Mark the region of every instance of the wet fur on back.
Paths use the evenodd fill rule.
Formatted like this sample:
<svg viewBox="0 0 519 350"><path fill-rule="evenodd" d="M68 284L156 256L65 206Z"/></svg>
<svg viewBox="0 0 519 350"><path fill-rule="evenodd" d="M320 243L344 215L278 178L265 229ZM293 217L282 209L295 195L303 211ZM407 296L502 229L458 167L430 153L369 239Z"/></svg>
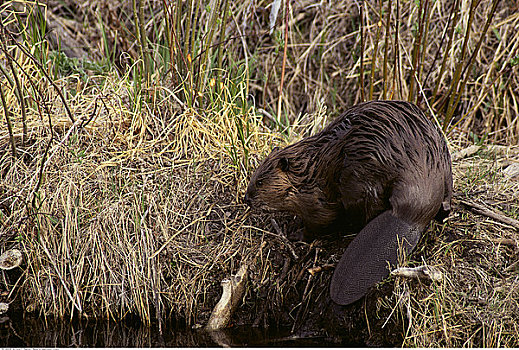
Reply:
<svg viewBox="0 0 519 350"><path fill-rule="evenodd" d="M407 186L409 190L408 198L402 198L395 209L397 215L424 227L438 211L443 201L447 207L451 197L445 194L452 191L452 177L450 169L450 157L445 141L437 129L425 116L419 108L407 102L395 101L378 101L360 104L351 108L316 135L304 139L283 149L276 149L263 161L252 176L246 196L252 207L267 206L271 208L290 211L301 217L308 231L325 230L336 223L353 224L362 227L372 218L392 206L389 200L396 187Z"/></svg>

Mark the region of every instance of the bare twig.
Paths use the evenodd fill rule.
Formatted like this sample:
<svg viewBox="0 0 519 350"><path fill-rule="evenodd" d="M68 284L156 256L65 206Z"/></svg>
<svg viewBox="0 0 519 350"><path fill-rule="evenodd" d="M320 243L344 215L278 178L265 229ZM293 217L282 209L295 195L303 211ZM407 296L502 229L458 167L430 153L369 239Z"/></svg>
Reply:
<svg viewBox="0 0 519 350"><path fill-rule="evenodd" d="M386 21L385 26L385 32L386 30L385 37L384 48L383 71L383 90L382 99L384 100L387 98L388 80L387 74L388 62L389 37L390 33L391 14L392 8L392 0L389 0L388 5Z"/></svg>
<svg viewBox="0 0 519 350"><path fill-rule="evenodd" d="M6 28L2 28L2 34L0 37L2 40L1 46L2 50L6 55L6 60L8 65L11 70L13 76L13 80L16 90L17 94L16 95L19 101L20 105L22 120L22 126L23 130L22 139L22 145L26 145L25 144L27 137L27 116L26 111L25 100L22 87L18 78L18 75L14 67L13 63L12 56L8 53L5 41L6 41L4 33L5 29ZM2 69L7 78L8 76L4 70Z"/></svg>
<svg viewBox="0 0 519 350"><path fill-rule="evenodd" d="M30 60L37 66L47 79L50 84L54 87L63 104L68 116L72 123L75 123L75 119L62 92L61 90L51 78L39 61L22 45L14 38L13 38L12 34L7 32L7 34L11 39L11 40Z"/></svg>
<svg viewBox="0 0 519 350"><path fill-rule="evenodd" d="M2 86L0 83L0 96L6 120L11 146L13 158L14 156L15 158L17 154L15 142L12 128L12 124L10 118L10 113L6 102L5 99L4 91Z"/></svg>
<svg viewBox="0 0 519 350"><path fill-rule="evenodd" d="M283 94L283 89L285 73L286 65L287 54L288 40L288 30L289 24L288 20L289 8L289 1L287 0L285 2L285 25L284 46L283 55L282 68L280 84L279 93L278 103L277 116L279 120L281 117L281 110Z"/></svg>
<svg viewBox="0 0 519 350"><path fill-rule="evenodd" d="M472 202L461 200L460 202L464 205L470 208L475 213L489 217L498 221L514 227L515 229L519 230L519 220L514 219L489 209L479 204Z"/></svg>

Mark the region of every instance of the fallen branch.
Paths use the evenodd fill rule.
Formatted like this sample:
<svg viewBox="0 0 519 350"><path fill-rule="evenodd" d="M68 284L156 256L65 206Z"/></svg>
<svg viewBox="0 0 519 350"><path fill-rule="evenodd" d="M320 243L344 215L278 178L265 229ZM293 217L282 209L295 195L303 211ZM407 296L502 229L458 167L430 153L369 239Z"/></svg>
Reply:
<svg viewBox="0 0 519 350"><path fill-rule="evenodd" d="M245 286L247 278L247 273L248 265L245 264L241 266L236 275L222 281L221 283L223 290L221 298L213 310L209 320L205 328L206 330L211 331L218 330L227 327L234 311L241 301L242 298L245 291Z"/></svg>
<svg viewBox="0 0 519 350"><path fill-rule="evenodd" d="M489 217L498 221L512 226L517 230L519 230L519 220L514 219L489 209L479 204L462 200L460 202L464 205L470 208L475 213Z"/></svg>
<svg viewBox="0 0 519 350"><path fill-rule="evenodd" d="M422 266L415 267L411 268L405 267L398 268L392 271L390 275L400 277L411 278L428 279L434 281L441 281L443 278L443 274L438 270L429 266L422 265Z"/></svg>

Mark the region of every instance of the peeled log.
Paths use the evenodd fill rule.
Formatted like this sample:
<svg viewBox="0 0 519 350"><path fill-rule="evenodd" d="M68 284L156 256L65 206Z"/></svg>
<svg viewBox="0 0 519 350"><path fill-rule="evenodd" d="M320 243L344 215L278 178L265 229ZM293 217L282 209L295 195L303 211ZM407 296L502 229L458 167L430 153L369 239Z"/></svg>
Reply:
<svg viewBox="0 0 519 350"><path fill-rule="evenodd" d="M227 327L230 321L232 315L236 308L240 303L244 294L247 277L247 272L248 266L245 264L241 266L236 275L232 276L228 279L223 280L221 283L223 290L221 298L213 310L209 320L205 328L210 331L221 329Z"/></svg>
<svg viewBox="0 0 519 350"><path fill-rule="evenodd" d="M438 270L432 267L428 266L420 266L411 268L405 267L398 268L392 271L391 275L400 277L411 278L421 278L439 282L443 279L442 273Z"/></svg>

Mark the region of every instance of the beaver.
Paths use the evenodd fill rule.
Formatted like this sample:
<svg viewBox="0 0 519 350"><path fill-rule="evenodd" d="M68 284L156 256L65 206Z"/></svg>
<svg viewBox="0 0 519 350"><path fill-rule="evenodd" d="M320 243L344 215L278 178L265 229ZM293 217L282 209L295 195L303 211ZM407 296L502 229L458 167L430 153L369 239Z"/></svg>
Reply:
<svg viewBox="0 0 519 350"><path fill-rule="evenodd" d="M244 200L252 208L269 208L293 213L301 218L307 232L320 235L336 227L357 227L362 229L347 247L335 269L330 286L330 297L337 304L346 305L358 300L374 285L389 275L388 265L396 265L400 246L408 253L414 249L426 227L433 218L441 219L449 215L452 192L452 172L450 155L446 141L436 125L432 123L416 105L402 101L370 101L353 106L315 135L281 149L274 149L263 161L251 176Z"/></svg>

